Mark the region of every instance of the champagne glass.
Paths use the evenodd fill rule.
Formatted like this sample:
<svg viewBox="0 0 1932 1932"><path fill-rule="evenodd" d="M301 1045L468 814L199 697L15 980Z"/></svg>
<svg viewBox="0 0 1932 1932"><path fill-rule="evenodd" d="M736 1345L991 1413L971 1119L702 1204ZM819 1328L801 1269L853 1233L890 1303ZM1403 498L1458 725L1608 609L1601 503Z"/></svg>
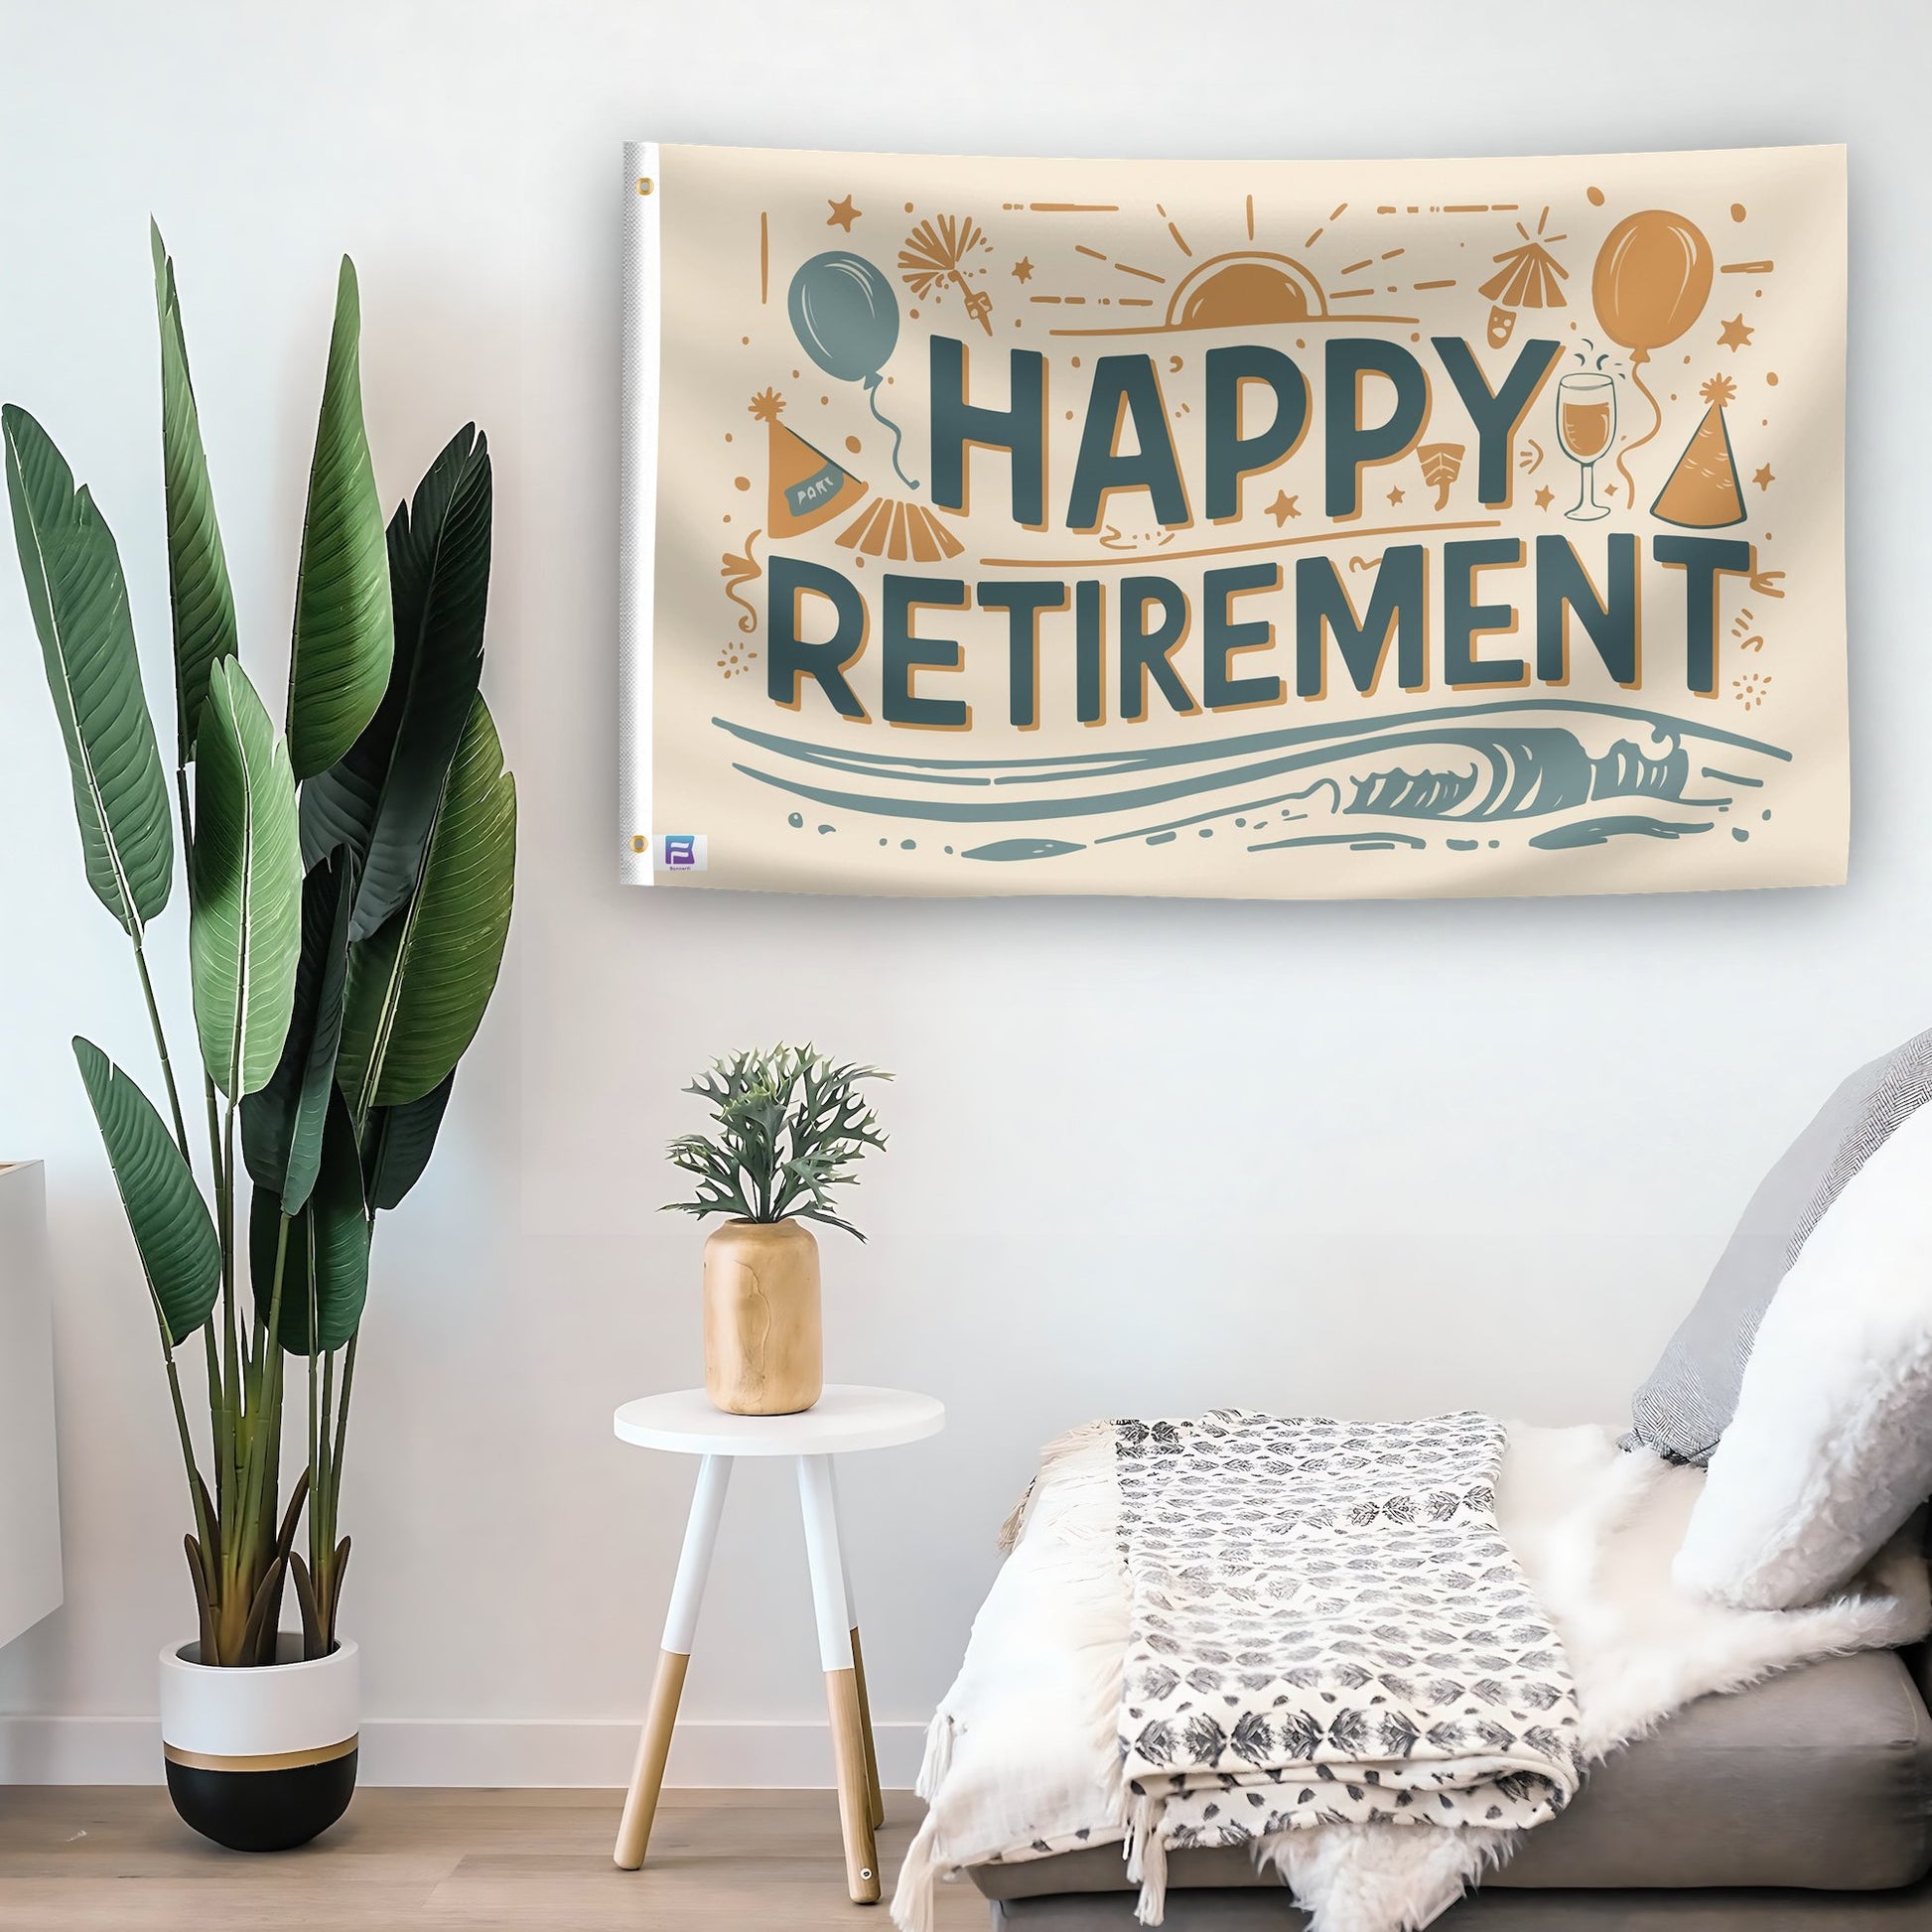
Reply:
<svg viewBox="0 0 1932 1932"><path fill-rule="evenodd" d="M1569 520L1595 520L1609 514L1609 506L1595 501L1593 482L1595 463L1608 452L1614 439L1616 418L1614 378L1602 372L1571 371L1560 378L1558 394L1558 434L1565 453L1581 466L1580 492L1577 504L1565 513Z"/></svg>

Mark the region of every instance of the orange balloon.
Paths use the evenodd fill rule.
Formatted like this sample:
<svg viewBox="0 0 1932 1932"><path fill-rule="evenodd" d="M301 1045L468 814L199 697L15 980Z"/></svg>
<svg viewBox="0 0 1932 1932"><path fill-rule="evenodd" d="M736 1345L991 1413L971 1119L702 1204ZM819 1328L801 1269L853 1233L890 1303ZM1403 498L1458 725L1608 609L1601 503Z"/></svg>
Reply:
<svg viewBox="0 0 1932 1932"><path fill-rule="evenodd" d="M1592 276L1592 301L1599 324L1614 341L1635 352L1633 360L1645 360L1649 352L1677 340L1696 322L1710 294L1714 270L1713 254L1704 233L1685 216L1653 208L1628 215L1611 230L1598 253Z"/></svg>

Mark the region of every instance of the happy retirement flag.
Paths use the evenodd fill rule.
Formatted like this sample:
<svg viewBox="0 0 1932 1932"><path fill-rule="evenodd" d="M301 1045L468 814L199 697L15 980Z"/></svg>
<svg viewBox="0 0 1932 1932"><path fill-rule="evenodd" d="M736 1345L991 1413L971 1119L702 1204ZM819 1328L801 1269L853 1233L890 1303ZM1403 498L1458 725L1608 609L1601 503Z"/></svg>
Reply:
<svg viewBox="0 0 1932 1932"><path fill-rule="evenodd" d="M1290 897L1652 891L1837 883L1845 876L1848 818L1842 502L1847 197L1841 148L1441 162L1093 162L771 152L637 145L627 151L621 837L625 877L641 882L871 894L1087 893Z"/></svg>

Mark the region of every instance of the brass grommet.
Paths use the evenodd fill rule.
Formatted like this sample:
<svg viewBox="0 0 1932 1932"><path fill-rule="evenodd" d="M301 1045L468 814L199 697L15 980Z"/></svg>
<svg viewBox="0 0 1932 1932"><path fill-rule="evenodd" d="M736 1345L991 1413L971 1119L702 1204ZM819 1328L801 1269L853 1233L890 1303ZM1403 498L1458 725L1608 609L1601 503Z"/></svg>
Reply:
<svg viewBox="0 0 1932 1932"><path fill-rule="evenodd" d="M653 191L653 184L650 178L641 176L637 179L636 190L640 196L649 196Z"/></svg>

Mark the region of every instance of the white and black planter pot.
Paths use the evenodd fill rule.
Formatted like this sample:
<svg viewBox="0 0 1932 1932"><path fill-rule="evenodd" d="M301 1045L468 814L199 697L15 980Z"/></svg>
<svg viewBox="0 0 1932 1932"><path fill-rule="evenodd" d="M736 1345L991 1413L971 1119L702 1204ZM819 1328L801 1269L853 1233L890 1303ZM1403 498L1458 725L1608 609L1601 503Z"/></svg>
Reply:
<svg viewBox="0 0 1932 1932"><path fill-rule="evenodd" d="M306 1844L340 1820L354 1790L357 1759L358 1652L354 1642L343 1642L325 1659L301 1661L301 1637L285 1632L278 1640L276 1665L253 1668L212 1668L200 1664L198 1642L161 1655L161 1713L168 1787L177 1812L195 1831L235 1852L271 1852Z"/></svg>

